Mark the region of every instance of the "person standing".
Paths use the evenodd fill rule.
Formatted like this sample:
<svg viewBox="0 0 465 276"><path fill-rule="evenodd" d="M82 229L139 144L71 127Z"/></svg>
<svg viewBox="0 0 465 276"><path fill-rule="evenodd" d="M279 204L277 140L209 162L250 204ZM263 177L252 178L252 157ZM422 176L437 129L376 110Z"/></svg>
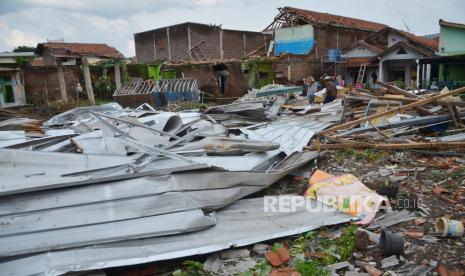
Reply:
<svg viewBox="0 0 465 276"><path fill-rule="evenodd" d="M314 104L315 96L315 94L318 90L319 83L317 82L313 76L309 76L307 79L308 86L307 90L307 94L309 99L309 104Z"/></svg>
<svg viewBox="0 0 465 276"><path fill-rule="evenodd" d="M326 89L326 94L324 102L323 102L324 104L329 103L335 100L337 95L337 89L335 84L331 81L331 77L328 76L324 78L324 86Z"/></svg>

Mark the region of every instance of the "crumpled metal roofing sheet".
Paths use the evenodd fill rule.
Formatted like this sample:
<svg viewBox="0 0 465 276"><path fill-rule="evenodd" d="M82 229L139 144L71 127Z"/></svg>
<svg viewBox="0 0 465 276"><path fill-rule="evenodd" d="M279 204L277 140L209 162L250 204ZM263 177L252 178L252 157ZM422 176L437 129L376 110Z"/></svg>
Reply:
<svg viewBox="0 0 465 276"><path fill-rule="evenodd" d="M444 136L427 138L427 140L434 141L438 140L442 142L447 142L460 141L464 141L465 139L465 133L460 133L451 135Z"/></svg>
<svg viewBox="0 0 465 276"><path fill-rule="evenodd" d="M265 212L263 198L241 200L216 213L217 224L209 229L185 234L163 237L124 241L45 253L9 259L0 263L0 270L7 275L15 276L30 275L58 275L73 271L80 271L138 264L213 252L232 247L238 247L276 238L298 234L324 226L348 222L352 219L348 214L335 211L308 212L304 206L297 207L296 212ZM318 203L313 200L306 199L312 208L316 208Z"/></svg>
<svg viewBox="0 0 465 276"><path fill-rule="evenodd" d="M170 235L200 230L215 225L215 217L207 216L199 209L145 217L139 217L134 219L124 220L66 228L61 229L0 236L0 257L11 256L36 252L40 252L48 250L103 243L115 241Z"/></svg>
<svg viewBox="0 0 465 276"><path fill-rule="evenodd" d="M310 116L303 116L292 119L285 119L270 123L270 124L264 127L257 127L256 129L252 129L252 127L244 128L239 129L251 139L262 141L266 141L280 144L280 149L288 155L294 152L302 151L303 147L306 146L315 133L320 131L332 125L332 123L324 122L317 120L312 120Z"/></svg>

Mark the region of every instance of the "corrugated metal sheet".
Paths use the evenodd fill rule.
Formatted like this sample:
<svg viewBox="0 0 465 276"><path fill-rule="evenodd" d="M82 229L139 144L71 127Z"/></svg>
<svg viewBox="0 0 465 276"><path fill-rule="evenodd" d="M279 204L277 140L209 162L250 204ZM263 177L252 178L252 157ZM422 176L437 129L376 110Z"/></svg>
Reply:
<svg viewBox="0 0 465 276"><path fill-rule="evenodd" d="M352 219L349 215L335 211L308 212L305 207L299 206L295 212L265 212L263 206L263 198L241 200L216 213L217 224L213 227L202 231L165 237L125 241L45 253L6 260L0 263L0 270L7 275L18 276L35 274L40 275L58 275L73 271L80 271L138 264L213 252L232 247L237 247L277 238L301 233L325 226L347 222ZM306 199L313 210L318 203L312 200Z"/></svg>
<svg viewBox="0 0 465 276"><path fill-rule="evenodd" d="M339 121L342 108L340 99L331 103L321 106L321 112L299 116L283 116L268 124L261 124L239 129L251 139L261 141L265 141L280 144L280 150L288 154L292 154L293 152L302 151L303 147L306 146L314 134L330 126L335 122Z"/></svg>

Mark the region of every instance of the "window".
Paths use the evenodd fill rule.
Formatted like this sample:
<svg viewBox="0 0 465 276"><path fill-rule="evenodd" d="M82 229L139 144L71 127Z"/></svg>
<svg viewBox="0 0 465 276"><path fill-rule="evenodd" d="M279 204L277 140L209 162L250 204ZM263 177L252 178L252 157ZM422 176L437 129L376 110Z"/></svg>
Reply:
<svg viewBox="0 0 465 276"><path fill-rule="evenodd" d="M4 102L7 103L14 103L15 101L15 97L13 87L11 84L4 84L3 86L3 90Z"/></svg>
<svg viewBox="0 0 465 276"><path fill-rule="evenodd" d="M408 53L403 49L405 48L400 48L398 52L397 51L397 55L403 55Z"/></svg>
<svg viewBox="0 0 465 276"><path fill-rule="evenodd" d="M268 77L268 72L259 72L259 79L267 79Z"/></svg>

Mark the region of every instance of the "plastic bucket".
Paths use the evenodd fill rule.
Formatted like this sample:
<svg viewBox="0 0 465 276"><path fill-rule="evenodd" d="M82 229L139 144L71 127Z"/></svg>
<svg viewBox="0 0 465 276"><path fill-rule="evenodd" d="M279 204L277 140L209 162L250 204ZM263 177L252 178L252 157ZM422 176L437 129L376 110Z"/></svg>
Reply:
<svg viewBox="0 0 465 276"><path fill-rule="evenodd" d="M461 237L463 236L464 228L463 224L459 221L453 220L443 217L444 218L439 218L437 219L435 224L436 228L436 232L438 232L444 237Z"/></svg>
<svg viewBox="0 0 465 276"><path fill-rule="evenodd" d="M403 253L404 241L403 237L383 229L381 233L380 240L380 245L383 255L399 255Z"/></svg>

